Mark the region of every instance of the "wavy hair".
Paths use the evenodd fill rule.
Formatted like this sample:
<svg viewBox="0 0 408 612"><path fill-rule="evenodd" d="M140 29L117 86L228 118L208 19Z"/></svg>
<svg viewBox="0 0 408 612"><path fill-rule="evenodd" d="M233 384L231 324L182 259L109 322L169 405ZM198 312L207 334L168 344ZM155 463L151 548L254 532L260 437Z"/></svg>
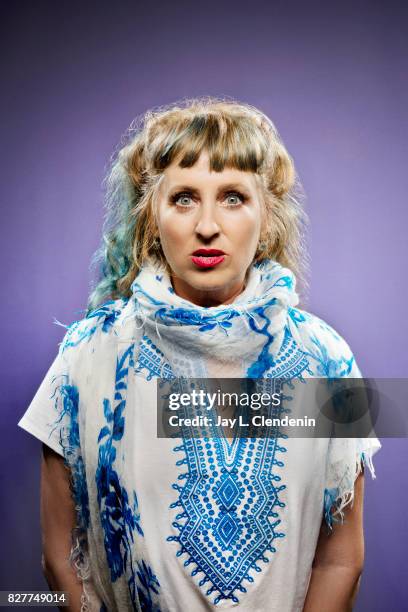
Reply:
<svg viewBox="0 0 408 612"><path fill-rule="evenodd" d="M305 277L308 266L305 238L307 217L300 202L302 191L293 162L271 120L256 107L230 99L206 97L185 100L149 110L131 123L112 159L104 182L106 211L104 220L102 243L92 257L91 266L97 273L88 299L87 314L107 299L128 298L131 294L131 285L146 258L159 262L169 269L157 237L154 201L160 179L166 168L175 161L183 168L193 167L204 149L208 154L211 170L220 172L226 167L257 173L266 213L261 242L255 254L254 262L271 258L292 270L300 284L307 286Z"/></svg>

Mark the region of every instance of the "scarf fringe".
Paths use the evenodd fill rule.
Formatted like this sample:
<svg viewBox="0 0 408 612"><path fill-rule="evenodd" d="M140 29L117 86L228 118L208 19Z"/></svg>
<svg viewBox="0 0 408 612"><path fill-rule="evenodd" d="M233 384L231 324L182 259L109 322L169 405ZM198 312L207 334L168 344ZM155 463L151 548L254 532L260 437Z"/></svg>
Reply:
<svg viewBox="0 0 408 612"><path fill-rule="evenodd" d="M72 531L72 539L73 541L70 554L69 561L76 573L77 577L82 583L81 607L80 612L92 612L91 599L88 586L90 584L91 572L89 558L83 538L82 530L77 525Z"/></svg>
<svg viewBox="0 0 408 612"><path fill-rule="evenodd" d="M364 472L364 467L368 467L371 475L372 479L376 478L375 470L372 458L377 449L376 447L372 447L359 453L355 462L352 487L348 488L342 488L341 484L337 487L330 489L325 489L324 496L324 517L331 533L333 530L333 523L339 523L344 524L345 515L345 511L348 507L352 508L354 503L354 487L357 477Z"/></svg>

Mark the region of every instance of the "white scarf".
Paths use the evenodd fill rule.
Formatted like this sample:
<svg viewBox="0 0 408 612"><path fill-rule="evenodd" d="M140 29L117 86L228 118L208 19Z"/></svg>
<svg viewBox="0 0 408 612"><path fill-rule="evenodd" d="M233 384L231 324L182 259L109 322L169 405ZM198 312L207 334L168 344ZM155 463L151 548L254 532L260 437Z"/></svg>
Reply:
<svg viewBox="0 0 408 612"><path fill-rule="evenodd" d="M66 431L79 433L82 459L78 458L79 447L67 437L67 457L77 473L77 488L81 494L85 475L90 517L87 539L93 543L89 557L83 552L82 574L89 607L97 610L98 599L88 581L88 562L98 590L114 610L113 590L117 602L123 600L122 610L126 608L130 591L134 609L141 610L139 586L129 579L137 574L137 568L130 569L130 550L123 551L124 542L133 542L137 552L138 542L136 526L130 527L123 515L117 519L122 538L121 549L127 560L126 568L122 571L120 558L112 552L109 571L103 561L106 545L99 525L106 515L109 525L116 525L116 518L108 515L115 510L101 490L109 490L109 495L116 495L112 479L117 470L122 479L120 483L132 490L130 466L123 458L123 427L131 445L132 432L126 424L126 400L130 381L140 387L139 393L146 393L146 382L158 377L241 378L324 376L329 363L340 371L350 362L339 353L339 359L334 362L331 356L346 348L329 332L324 332L331 346L322 345L322 359L313 356L314 342L305 349L297 325L306 321L307 313L294 309L298 302L293 273L271 259L250 267L247 286L232 304L208 308L196 305L175 294L168 274L164 268L150 263L145 264L133 282L131 299L107 303L77 325L72 326L64 341L61 353L72 347L76 347L69 374L79 389L78 428ZM339 440L328 470L327 487L327 509L337 497L342 506L352 494L356 470L361 469L357 441ZM129 516L138 516L129 495ZM373 473L370 449L365 458ZM153 393L142 398L147 403L153 401ZM62 410L70 411L69 401ZM109 573L118 570L115 578ZM156 348L148 352L152 343Z"/></svg>
<svg viewBox="0 0 408 612"><path fill-rule="evenodd" d="M292 272L273 260L265 260L259 264L253 264L249 269L247 285L242 293L230 304L207 308L196 305L180 297L174 292L169 275L164 268L150 263L145 264L131 286L132 295L123 318L123 327L120 333L123 340L129 332L134 333L135 325L134 316L139 321L138 325L162 351L175 376L205 377L220 376L262 378L265 372L273 365L281 347L288 315L288 308L296 306L299 300L295 289L296 281Z"/></svg>
<svg viewBox="0 0 408 612"><path fill-rule="evenodd" d="M71 367L71 374L80 386L79 428L83 452L86 457L86 474L91 524L98 525L100 518L96 500L99 494L94 481L101 460L95 453L95 435L110 427L100 407L109 401L110 410L127 400L128 388L128 373L140 358L142 341L151 342L162 353L160 363L156 363L157 353L153 354L142 375L149 382L155 377L238 378L262 378L271 367L279 366L279 354L283 345L286 356L291 349L285 336L289 309L298 303L294 274L273 260L266 260L258 264L252 264L248 272L246 287L232 304L208 308L196 305L182 298L175 293L169 276L165 268L150 262L145 263L132 284L132 297L128 300L119 300L118 307L112 301L104 305L82 324L72 326L64 341L64 349L78 346L77 358ZM129 574L123 573L112 583L110 575L99 562L104 553L103 543L98 541L99 555L92 546L90 556L78 546L73 552L73 559L78 556L77 565L84 581L85 604L82 610L98 608L98 599L89 580L88 566L97 583L98 590L113 607L112 587L118 597L127 592ZM305 369L305 357L297 346L296 356L283 360L291 376ZM116 459L111 470L120 461L122 440L113 441ZM96 543L100 537L88 530L88 538ZM122 476L128 468L122 463ZM137 594L133 591L132 600L137 600ZM135 603L135 609L140 609L140 603ZM103 499L101 509L107 508ZM143 362L138 364L143 371ZM83 480L79 473L78 482Z"/></svg>

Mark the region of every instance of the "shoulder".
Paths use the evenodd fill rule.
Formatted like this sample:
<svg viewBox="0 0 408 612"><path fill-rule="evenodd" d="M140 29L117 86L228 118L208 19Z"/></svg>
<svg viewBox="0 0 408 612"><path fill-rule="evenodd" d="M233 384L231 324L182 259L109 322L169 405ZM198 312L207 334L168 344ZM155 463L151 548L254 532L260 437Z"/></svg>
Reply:
<svg viewBox="0 0 408 612"><path fill-rule="evenodd" d="M360 376L353 353L348 343L342 335L327 322L314 314L298 308L288 308L289 323L291 327L301 344L303 350L316 365L316 376Z"/></svg>
<svg viewBox="0 0 408 612"><path fill-rule="evenodd" d="M95 309L87 314L84 318L74 321L69 326L64 326L67 330L62 341L59 346L59 355L65 355L78 351L81 346L92 344L96 338L102 334L108 336L113 332L116 321L122 313L129 300L125 298L118 298L120 299L106 301Z"/></svg>

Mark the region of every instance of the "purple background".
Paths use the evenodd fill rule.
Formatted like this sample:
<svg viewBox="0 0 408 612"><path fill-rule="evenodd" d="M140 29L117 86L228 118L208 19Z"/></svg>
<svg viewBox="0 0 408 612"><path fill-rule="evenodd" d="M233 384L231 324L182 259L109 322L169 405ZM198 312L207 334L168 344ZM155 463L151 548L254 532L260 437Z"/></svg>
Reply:
<svg viewBox="0 0 408 612"><path fill-rule="evenodd" d="M109 157L131 120L147 108L198 95L227 95L259 106L276 124L296 164L307 198L307 208L311 221L311 288L307 308L328 321L347 339L365 376L403 377L407 375L406 257L407 191L407 12L402 3L388 2L321 3L210 1L201 4L156 2L149 10L143 2L41 2L16 2L2 7L3 117L1 202L5 217L2 239L2 269L6 277L2 303L3 342L1 507L3 512L1 540L2 556L0 589L46 589L40 566L39 499L39 443L16 426L53 359L65 329L52 323L54 316L65 324L83 316L89 283L88 262L99 242L102 220L101 183ZM356 610L374 612L406 610L408 602L406 579L407 519L406 440L383 440L383 448L374 459L378 480L366 477L365 515L366 563Z"/></svg>

